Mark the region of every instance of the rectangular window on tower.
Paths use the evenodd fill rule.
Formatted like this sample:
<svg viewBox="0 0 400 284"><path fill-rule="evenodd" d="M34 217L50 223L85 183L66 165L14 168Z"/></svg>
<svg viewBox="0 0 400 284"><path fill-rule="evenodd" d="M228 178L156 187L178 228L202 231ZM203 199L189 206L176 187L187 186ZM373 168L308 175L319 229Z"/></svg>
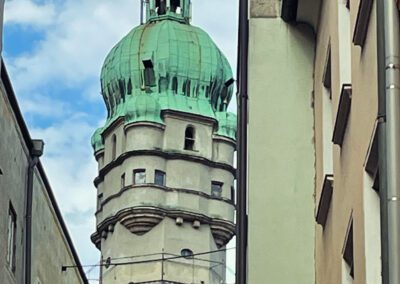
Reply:
<svg viewBox="0 0 400 284"><path fill-rule="evenodd" d="M211 195L212 197L216 197L221 198L222 196L222 191L223 183L215 181L212 181L211 186Z"/></svg>
<svg viewBox="0 0 400 284"><path fill-rule="evenodd" d="M7 254L7 262L8 266L13 273L15 272L16 256L16 242L17 216L15 211L11 203L10 203L9 207L8 224L8 233Z"/></svg>
<svg viewBox="0 0 400 284"><path fill-rule="evenodd" d="M103 200L103 193L99 193L97 197L97 210L99 210L101 208Z"/></svg>
<svg viewBox="0 0 400 284"><path fill-rule="evenodd" d="M133 171L133 184L137 185L141 184L145 184L146 182L146 173L145 169L137 169Z"/></svg>
<svg viewBox="0 0 400 284"><path fill-rule="evenodd" d="M121 189L125 187L126 183L125 182L125 174L124 172L121 176Z"/></svg>
<svg viewBox="0 0 400 284"><path fill-rule="evenodd" d="M162 171L156 170L155 173L154 183L157 185L161 186L165 186L166 184L166 173Z"/></svg>

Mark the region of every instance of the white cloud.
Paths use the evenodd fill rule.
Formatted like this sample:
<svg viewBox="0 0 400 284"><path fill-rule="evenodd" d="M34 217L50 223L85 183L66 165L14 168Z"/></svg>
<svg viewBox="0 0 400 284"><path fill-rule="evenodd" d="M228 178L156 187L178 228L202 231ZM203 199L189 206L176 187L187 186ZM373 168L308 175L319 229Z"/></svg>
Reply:
<svg viewBox="0 0 400 284"><path fill-rule="evenodd" d="M13 80L17 90L23 92L41 87L56 82L61 82L65 85L71 87L91 81L99 82L99 75L104 58L115 43L137 23L137 13L131 0L70 0L62 2L62 7L58 7L56 18L52 24L45 32L44 40L38 43L34 51L9 60L13 68Z"/></svg>
<svg viewBox="0 0 400 284"><path fill-rule="evenodd" d="M44 4L40 5L28 0L7 0L5 6L5 23L7 24L11 23L15 24L28 25L36 27L43 27L52 24L55 18L56 13L54 5L50 4Z"/></svg>
<svg viewBox="0 0 400 284"><path fill-rule="evenodd" d="M96 196L95 189L92 182L97 173L97 166L92 155L92 150L90 146L90 137L94 131L94 127L85 122L85 115L81 114L74 114L71 118L43 129L39 128L31 129L32 137L43 139L45 142L45 153L43 160L46 171L51 179L51 183L57 198L60 202L60 207L65 214L80 212L94 211Z"/></svg>
<svg viewBox="0 0 400 284"><path fill-rule="evenodd" d="M56 100L50 97L40 94L34 93L27 97L22 97L19 102L21 107L24 111L24 113L28 115L32 115L38 117L49 117L53 119L56 118L64 117L68 116L71 112L71 106L67 102L59 101L61 100Z"/></svg>

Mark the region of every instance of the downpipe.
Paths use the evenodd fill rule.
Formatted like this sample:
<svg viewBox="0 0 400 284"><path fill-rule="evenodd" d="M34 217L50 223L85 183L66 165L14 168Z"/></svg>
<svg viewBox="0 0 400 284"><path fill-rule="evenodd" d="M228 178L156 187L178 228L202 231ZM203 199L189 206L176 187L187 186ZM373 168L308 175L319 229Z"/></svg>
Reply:
<svg viewBox="0 0 400 284"><path fill-rule="evenodd" d="M37 165L39 161L39 157L34 157L30 160L28 168L27 187L26 205L25 228L25 284L31 284L32 258L32 215L33 193L33 180L34 170Z"/></svg>
<svg viewBox="0 0 400 284"><path fill-rule="evenodd" d="M381 209L382 252L382 274L383 284L396 284L400 283L400 170L400 57L399 12L396 5L395 0L382 0L377 2L378 50L379 115L380 115L379 144L380 170Z"/></svg>
<svg viewBox="0 0 400 284"><path fill-rule="evenodd" d="M247 204L247 137L248 99L248 52L249 30L248 7L248 0L239 0L239 22L238 65L237 73L238 83L237 87L238 91L237 95L238 109L238 159L237 180L238 188L237 193L236 222L236 284L247 284L247 278Z"/></svg>

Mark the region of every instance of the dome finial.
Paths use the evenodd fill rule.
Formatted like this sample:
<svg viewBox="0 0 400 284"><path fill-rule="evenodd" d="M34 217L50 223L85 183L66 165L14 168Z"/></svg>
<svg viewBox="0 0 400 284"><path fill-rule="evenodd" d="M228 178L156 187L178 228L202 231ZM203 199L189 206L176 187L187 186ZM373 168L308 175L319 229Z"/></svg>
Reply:
<svg viewBox="0 0 400 284"><path fill-rule="evenodd" d="M160 20L167 19L172 19L187 23L189 23L191 19L191 0L145 0L147 22Z"/></svg>

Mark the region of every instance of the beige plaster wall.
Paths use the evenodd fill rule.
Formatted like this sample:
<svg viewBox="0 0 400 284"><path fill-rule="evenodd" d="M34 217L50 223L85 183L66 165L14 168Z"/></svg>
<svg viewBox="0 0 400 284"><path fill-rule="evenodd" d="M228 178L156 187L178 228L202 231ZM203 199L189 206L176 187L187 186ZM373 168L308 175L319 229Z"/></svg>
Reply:
<svg viewBox="0 0 400 284"><path fill-rule="evenodd" d="M341 88L343 83L352 83L352 106L344 140L342 147L333 146L333 159L334 191L326 226L323 231L321 226L316 225L316 277L317 283L326 284L347 283L346 279L348 272L343 264L342 253L349 221L353 217L354 235L354 250L355 272L354 283L379 283L379 279L367 279L367 258L376 256L366 254L365 239L365 227L364 206L365 194L369 199L371 192L367 191L365 180L364 163L377 114L377 99L376 34L375 3L372 12L366 42L363 48L353 45L352 40L358 9L359 1L351 1L351 8L349 12L345 6L345 1L324 1L321 12L317 41L315 68L315 114L317 162L316 202L320 197L324 174L323 167L323 114L324 110L322 106L324 91L322 81L328 46L330 42L332 57L332 123L335 123ZM377 241L376 246L381 246ZM347 18L350 17L349 25Z"/></svg>
<svg viewBox="0 0 400 284"><path fill-rule="evenodd" d="M249 162L249 201L248 280L250 284L269 283L292 284L292 283L307 284L314 283L315 272L314 267L314 223L315 151L314 147L313 86L314 36L310 28L304 25L290 26L278 17L280 10L276 13L266 14L263 18L251 13L250 25L249 68L249 136L248 140ZM251 1L252 6L274 1Z"/></svg>

